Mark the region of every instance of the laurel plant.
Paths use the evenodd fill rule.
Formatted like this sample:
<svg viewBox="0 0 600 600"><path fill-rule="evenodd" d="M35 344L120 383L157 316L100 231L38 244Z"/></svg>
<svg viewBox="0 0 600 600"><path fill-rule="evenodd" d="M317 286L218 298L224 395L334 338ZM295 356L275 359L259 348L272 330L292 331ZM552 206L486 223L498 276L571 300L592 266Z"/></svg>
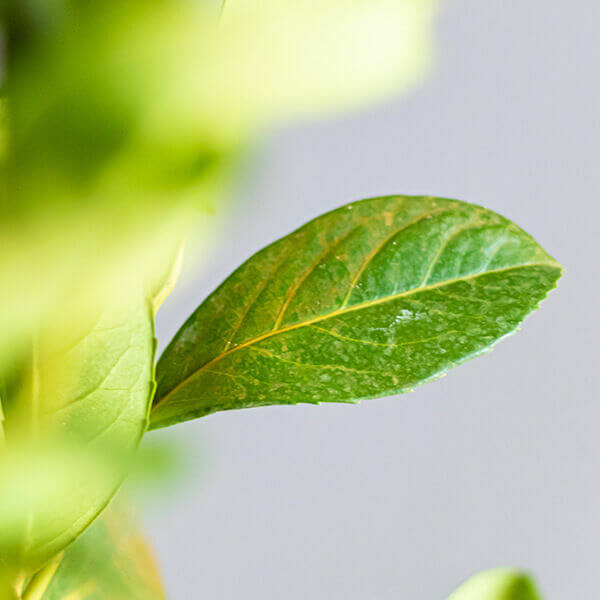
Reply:
<svg viewBox="0 0 600 600"><path fill-rule="evenodd" d="M348 403L407 392L484 352L515 331L555 286L563 268L528 234L502 216L472 203L427 196L390 195L350 203L316 218L252 256L201 302L156 361L155 315L177 280L187 237L192 259L201 259L203 238L211 238L211 213L219 213L253 139L266 128L290 118L363 105L416 82L428 63L432 0L336 0L323 4L296 0L201 2L190 0L151 1L9 0L1 6L2 82L0 106L0 287L0 481L0 600L152 600L164 597L157 566L123 499L112 500L135 463L140 442L147 432L220 411L271 405ZM540 598L528 576L509 569L477 575L449 597L453 600L535 600Z"/></svg>

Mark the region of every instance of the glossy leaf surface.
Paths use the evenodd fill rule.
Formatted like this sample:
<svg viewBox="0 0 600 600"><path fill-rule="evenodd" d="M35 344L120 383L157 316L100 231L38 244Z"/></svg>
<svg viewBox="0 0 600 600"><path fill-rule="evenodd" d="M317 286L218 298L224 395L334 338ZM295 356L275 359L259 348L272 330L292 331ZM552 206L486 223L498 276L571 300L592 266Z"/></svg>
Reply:
<svg viewBox="0 0 600 600"><path fill-rule="evenodd" d="M527 234L505 218L481 207L449 199L395 196L359 201L323 215L254 255L205 300L181 328L160 359L157 369L158 386L150 426L157 428L222 410L277 404L349 402L408 391L489 348L501 338L515 331L524 318L536 308L561 275L561 267Z"/></svg>
<svg viewBox="0 0 600 600"><path fill-rule="evenodd" d="M74 544L65 551L65 555L45 595L42 600L163 600L164 596L156 562L145 536L140 533L135 522L127 511L112 506Z"/></svg>
<svg viewBox="0 0 600 600"><path fill-rule="evenodd" d="M6 449L0 462L0 476L6 489L12 490L0 498L0 561L32 572L75 539L104 508L122 481L147 426L149 403L154 388L153 369L155 346L152 302L139 297L99 311L84 330L77 328L70 330L68 318L60 323L60 335L55 336L53 330L45 329L32 341L30 362L15 381L9 382L4 397Z"/></svg>
<svg viewBox="0 0 600 600"><path fill-rule="evenodd" d="M496 569L477 574L470 579L449 596L447 600L542 600L531 577L525 573L511 569Z"/></svg>

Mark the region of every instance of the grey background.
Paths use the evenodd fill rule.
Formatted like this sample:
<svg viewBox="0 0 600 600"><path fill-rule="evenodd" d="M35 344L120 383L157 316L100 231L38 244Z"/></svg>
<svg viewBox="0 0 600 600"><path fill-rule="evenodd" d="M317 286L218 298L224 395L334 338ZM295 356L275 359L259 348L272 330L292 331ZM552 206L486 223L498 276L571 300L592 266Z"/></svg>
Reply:
<svg viewBox="0 0 600 600"><path fill-rule="evenodd" d="M479 203L505 214L530 232L569 269L559 288L517 335L505 341L492 353L467 364L409 395L348 406L266 408L220 414L152 435L181 438L190 456L192 479L146 511L146 523L158 552L170 597L180 599L442 599L463 579L475 571L501 565L523 566L536 574L549 600L599 597L600 457L597 349L599 332L597 258L598 194L600 190L599 43L600 4L595 0L449 0L437 22L438 62L434 73L418 91L383 106L334 120L293 127L275 134L260 162L260 168L209 265L190 285L180 287L159 315L159 337L164 343L205 295L251 253L325 210L362 197L393 193L441 194Z"/></svg>

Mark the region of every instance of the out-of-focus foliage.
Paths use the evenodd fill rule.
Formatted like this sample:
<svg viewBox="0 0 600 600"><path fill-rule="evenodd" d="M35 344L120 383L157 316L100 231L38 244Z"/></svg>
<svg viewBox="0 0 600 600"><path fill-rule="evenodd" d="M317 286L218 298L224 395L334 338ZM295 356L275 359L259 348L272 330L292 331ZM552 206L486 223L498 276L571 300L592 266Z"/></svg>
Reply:
<svg viewBox="0 0 600 600"><path fill-rule="evenodd" d="M505 568L486 571L475 575L449 596L447 600L543 600L533 580L528 574L518 570Z"/></svg>
<svg viewBox="0 0 600 600"><path fill-rule="evenodd" d="M31 340L29 360L6 386L2 396L6 445L0 476L4 489L10 489L12 493L0 495L0 560L15 568L34 571L79 535L106 505L120 484L133 460L135 451L146 429L149 405L154 387L153 373L155 348L154 329L154 313L150 299L127 297L121 304L104 309L76 336L67 339L49 325Z"/></svg>
<svg viewBox="0 0 600 600"><path fill-rule="evenodd" d="M126 493L135 499L139 498L147 502L155 498L162 500L167 497L176 498L182 487L191 480L197 483L201 476L202 465L196 464L192 479L192 463L189 440L181 441L176 437L171 436L167 437L153 435L145 436L133 462L125 484Z"/></svg>
<svg viewBox="0 0 600 600"><path fill-rule="evenodd" d="M78 536L105 507L131 468L136 468L140 460L135 451L147 427L150 403L154 388L154 364L156 344L154 333L154 318L160 304L172 289L181 261L181 247L170 259L168 269L158 273L139 295L131 293L109 306L97 306L94 316L83 327L61 329L62 323L44 323L28 341L28 360L13 364L10 377L3 377L0 389L0 430L2 446L0 453L0 480L11 493L0 495L0 563L11 572L34 572Z"/></svg>
<svg viewBox="0 0 600 600"><path fill-rule="evenodd" d="M7 587L6 582L23 581L44 565L38 559L43 557L46 562L56 555L58 546L44 534L56 533L61 536L53 522L55 515L59 524L73 525L64 517L77 514L77 505L92 492L84 487L91 484L93 489L100 490L110 488L124 465L117 461L113 465L114 452L106 455L95 453L80 444L58 443L56 439L42 439L39 444L24 444L12 447L11 451L4 453L0 465L0 474L3 484L3 492L0 496L0 550L2 557L0 561L0 587ZM46 547L33 548L30 543L44 538L50 544ZM58 551L66 545L66 540L62 540ZM87 526L90 517L82 514ZM80 533L85 528L82 523Z"/></svg>
<svg viewBox="0 0 600 600"><path fill-rule="evenodd" d="M0 328L0 352L13 351L31 325L66 308L73 321L92 299L126 293L144 279L176 245L190 225L208 233L212 222L207 213L214 209L230 185L242 152L249 140L271 123L298 116L351 107L380 98L416 80L427 63L433 0L333 0L325 4L304 0L229 0L220 16L216 1L178 0L93 3L81 0L8 0L4 14L7 66L4 90L9 110L2 174L0 194L1 219L0 285L4 291Z"/></svg>
<svg viewBox="0 0 600 600"><path fill-rule="evenodd" d="M196 88L205 119L217 125L219 131L235 135L234 131L304 115L310 115L353 107L379 99L419 79L430 60L430 28L435 0L331 0L325 3L315 0L227 0L219 28L210 30L200 44L206 67L202 80L209 83L208 88ZM181 71L171 89L178 98L189 98L183 92L190 80L190 75ZM196 112L190 103L182 113L184 122L189 121Z"/></svg>
<svg viewBox="0 0 600 600"><path fill-rule="evenodd" d="M45 595L43 600L163 600L165 597L159 575L159 570L150 547L145 537L141 534L131 513L120 501L112 504L94 524L71 546L65 552L64 557Z"/></svg>

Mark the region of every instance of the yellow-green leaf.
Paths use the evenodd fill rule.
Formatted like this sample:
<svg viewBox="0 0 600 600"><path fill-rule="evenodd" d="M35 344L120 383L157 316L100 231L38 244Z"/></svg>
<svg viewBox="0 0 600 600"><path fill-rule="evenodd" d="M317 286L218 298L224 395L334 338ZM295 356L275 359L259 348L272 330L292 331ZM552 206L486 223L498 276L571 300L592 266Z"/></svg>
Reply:
<svg viewBox="0 0 600 600"><path fill-rule="evenodd" d="M64 557L48 589L42 600L164 600L165 596L163 591L158 568L152 551L144 535L140 533L136 522L126 510L119 506L111 507L74 544L65 551Z"/></svg>
<svg viewBox="0 0 600 600"><path fill-rule="evenodd" d="M104 508L123 480L147 425L150 401L154 388L153 368L155 351L154 314L151 302L144 295L123 299L119 304L104 308L88 321L87 327L71 329L67 314L60 323L44 327L32 341L29 363L7 384L3 398L6 447L0 455L0 475L4 489L12 492L0 496L0 562L31 573L75 539Z"/></svg>
<svg viewBox="0 0 600 600"><path fill-rule="evenodd" d="M542 600L533 579L526 573L513 569L506 568L487 571L475 575L449 596L447 600Z"/></svg>

